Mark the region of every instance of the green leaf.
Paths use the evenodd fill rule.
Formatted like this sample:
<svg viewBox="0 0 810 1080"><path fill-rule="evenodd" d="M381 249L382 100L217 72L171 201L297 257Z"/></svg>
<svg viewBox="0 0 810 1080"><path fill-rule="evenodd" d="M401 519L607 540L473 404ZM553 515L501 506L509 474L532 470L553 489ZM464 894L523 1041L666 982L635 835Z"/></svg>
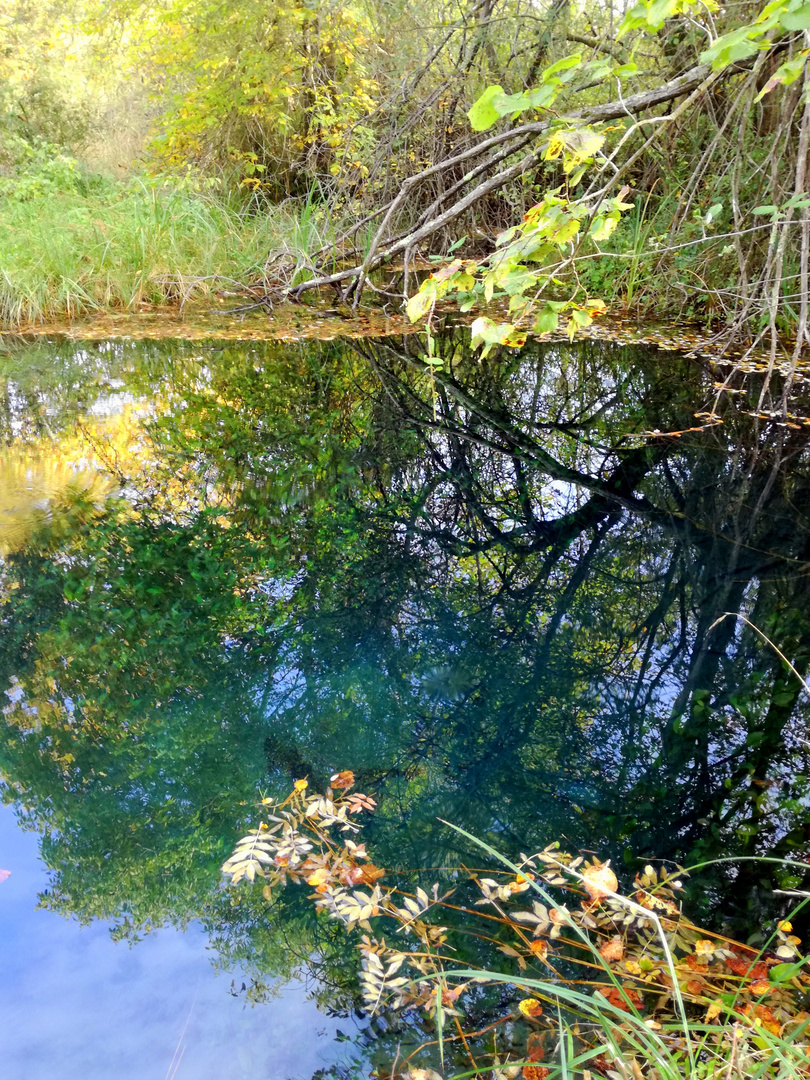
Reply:
<svg viewBox="0 0 810 1080"><path fill-rule="evenodd" d="M788 11L781 13L779 17L779 21L784 29L790 32L805 30L810 28L810 2L799 0L795 0L789 6Z"/></svg>
<svg viewBox="0 0 810 1080"><path fill-rule="evenodd" d="M543 82L547 81L553 76L560 72L569 70L580 66L582 61L581 54L577 53L561 59L551 65L544 70L541 77Z"/></svg>
<svg viewBox="0 0 810 1080"><path fill-rule="evenodd" d="M804 50L800 55L782 64L767 81L755 100L757 102L778 85L790 85L798 79L803 72L810 50Z"/></svg>
<svg viewBox="0 0 810 1080"><path fill-rule="evenodd" d="M546 108L552 105L559 91L559 86L550 82L533 90L517 94L497 94L492 99L491 104L499 116L515 115L528 109L535 109Z"/></svg>
<svg viewBox="0 0 810 1080"><path fill-rule="evenodd" d="M546 308L538 314L535 321L534 332L537 334L551 333L557 330L558 322L558 314L550 308Z"/></svg>
<svg viewBox="0 0 810 1080"><path fill-rule="evenodd" d="M491 127L502 115L493 104L493 98L504 93L503 89L499 84L487 88L472 106L468 112L468 116L473 130L478 131L484 131Z"/></svg>
<svg viewBox="0 0 810 1080"><path fill-rule="evenodd" d="M628 11L618 31L617 37L620 37L629 30L641 28L658 32L668 19L684 10L690 4L682 0L642 0Z"/></svg>
<svg viewBox="0 0 810 1080"><path fill-rule="evenodd" d="M524 343L526 338L525 333L517 331L512 323L503 323L497 324L485 317L480 317L471 324L472 342L473 349L482 344L485 346L481 356L486 356L494 344L503 344L518 347Z"/></svg>
<svg viewBox="0 0 810 1080"><path fill-rule="evenodd" d="M775 983L781 983L789 981L801 972L805 966L806 960L803 959L796 963L783 963L773 966L768 973L771 981Z"/></svg>
<svg viewBox="0 0 810 1080"><path fill-rule="evenodd" d="M620 220L619 215L614 213L605 217L598 215L592 223L589 232L589 236L595 241L599 241L608 238L616 228Z"/></svg>
<svg viewBox="0 0 810 1080"><path fill-rule="evenodd" d="M745 26L718 38L710 48L701 53L700 57L701 63L711 64L714 71L721 70L740 60L744 59L756 53L760 47L759 43L752 39L752 35L762 36L763 30L749 26Z"/></svg>
<svg viewBox="0 0 810 1080"><path fill-rule="evenodd" d="M502 94L496 95L492 101L492 106L499 116L503 116L521 112L528 108L532 107L531 96L530 92L524 92L515 94Z"/></svg>
<svg viewBox="0 0 810 1080"><path fill-rule="evenodd" d="M778 209L775 205L761 205L754 208L751 212L755 215L764 215L776 213Z"/></svg>
<svg viewBox="0 0 810 1080"><path fill-rule="evenodd" d="M573 188L579 183L586 171L586 166L583 165L571 172L568 177L569 185Z"/></svg>

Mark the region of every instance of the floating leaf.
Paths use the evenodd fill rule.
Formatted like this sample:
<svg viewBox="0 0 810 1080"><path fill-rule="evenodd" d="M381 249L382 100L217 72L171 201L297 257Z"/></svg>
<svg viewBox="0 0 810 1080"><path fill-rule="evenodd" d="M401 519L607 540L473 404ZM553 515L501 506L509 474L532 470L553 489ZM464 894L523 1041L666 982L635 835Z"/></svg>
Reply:
<svg viewBox="0 0 810 1080"><path fill-rule="evenodd" d="M592 900L599 900L618 890L618 881L614 872L610 869L609 862L602 864L595 864L583 870L582 874L585 889Z"/></svg>
<svg viewBox="0 0 810 1080"><path fill-rule="evenodd" d="M520 1001L518 1005L519 1011L525 1016L532 1019L542 1016L543 1010L539 1002L533 998L528 998Z"/></svg>
<svg viewBox="0 0 810 1080"><path fill-rule="evenodd" d="M615 936L600 947L599 951L602 958L609 962L620 961L624 958L624 944L621 937Z"/></svg>

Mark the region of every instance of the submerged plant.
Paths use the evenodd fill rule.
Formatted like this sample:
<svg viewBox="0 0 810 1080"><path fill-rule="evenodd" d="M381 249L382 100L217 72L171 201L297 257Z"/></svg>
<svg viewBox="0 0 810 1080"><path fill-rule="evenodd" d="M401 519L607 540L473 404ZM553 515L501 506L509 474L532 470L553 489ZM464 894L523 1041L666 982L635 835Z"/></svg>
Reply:
<svg viewBox="0 0 810 1080"><path fill-rule="evenodd" d="M262 819L255 832L241 839L222 869L233 882L262 880L266 898L289 883L310 885L316 908L358 934L364 1010L431 1027L443 1065L448 1045L462 1049L473 1073L487 1072L496 1080L605 1076L619 1080L666 1080L682 1077L792 1077L810 1074L809 1013L802 1008L810 986L810 970L788 921L779 922L762 952L692 924L683 914L679 900L686 871L646 865L625 896L609 863L565 852L555 843L514 863L462 830L448 826L495 858L503 867L484 876L472 868L445 887L435 880L429 887L380 884L386 872L374 865L364 844L356 841L362 813L375 810L374 800L355 791L353 773L335 773L325 794L309 794L307 780L299 780L285 801L262 800ZM421 1047L391 1067L390 1073L423 1080L430 1072L416 1067ZM494 987L503 991L494 1003L485 997Z"/></svg>

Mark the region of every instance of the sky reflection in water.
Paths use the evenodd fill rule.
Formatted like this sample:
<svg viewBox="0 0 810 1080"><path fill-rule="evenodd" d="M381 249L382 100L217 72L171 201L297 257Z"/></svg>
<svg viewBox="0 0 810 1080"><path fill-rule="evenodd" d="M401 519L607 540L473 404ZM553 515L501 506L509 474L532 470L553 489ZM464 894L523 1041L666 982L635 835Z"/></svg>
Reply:
<svg viewBox="0 0 810 1080"><path fill-rule="evenodd" d="M85 927L49 911L36 910L37 893L48 886L48 874L37 853L37 835L19 829L11 809L0 806L0 861L12 874L0 887L0 940L3 988L0 992L0 1075L11 1080L86 1080L90 1077L147 1080L298 1080L349 1056L344 1046L333 1039L338 1029L351 1029L351 1021L330 1018L320 1013L301 982L284 985L277 999L252 1008L228 993L231 978L240 979L239 973L215 974L203 929L193 924L186 933L165 926L133 946L111 940L107 923L97 922Z"/></svg>

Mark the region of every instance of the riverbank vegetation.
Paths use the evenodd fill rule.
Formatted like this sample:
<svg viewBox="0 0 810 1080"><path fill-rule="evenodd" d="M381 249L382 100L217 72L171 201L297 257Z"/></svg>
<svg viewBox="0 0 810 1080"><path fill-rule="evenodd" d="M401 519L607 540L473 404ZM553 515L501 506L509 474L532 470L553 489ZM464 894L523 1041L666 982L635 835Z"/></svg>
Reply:
<svg viewBox="0 0 810 1080"><path fill-rule="evenodd" d="M61 190L37 193L30 198L7 198L0 216L0 321L9 326L110 309L140 310L151 304L211 297L215 293L243 291L245 282L262 283L267 250L294 249L299 224L290 214L246 215L235 201L176 185L171 178L136 178L123 185L103 178L67 175Z"/></svg>
<svg viewBox="0 0 810 1080"><path fill-rule="evenodd" d="M486 345L549 329L563 315L573 332L607 306L695 318L725 328L728 339L766 339L774 356L788 338L796 358L808 335L807 279L810 242L807 163L810 129L807 65L810 4L802 0L733 5L672 0L581 9L557 0L543 6L508 0L293 4L280 10L249 0L238 5L190 0L82 5L81 14L62 0L35 7L9 0L0 19L3 130L1 156L0 264L5 322L185 296L192 291L246 287L271 301L323 282L334 286L342 301L370 302L369 279L400 300L415 291L414 268L426 257L458 257L412 308L415 318L429 312L433 301L459 292L462 306L501 300L509 319L481 321L479 339Z"/></svg>
<svg viewBox="0 0 810 1080"><path fill-rule="evenodd" d="M431 1064L456 1075L486 1075L497 1080L607 1077L613 1080L665 1080L732 1077L790 1080L810 1074L807 1033L810 1016L804 1008L810 975L790 920L775 920L759 950L694 925L684 914L684 868L645 865L625 895L608 861L562 851L558 842L511 860L447 822L491 866L440 871L435 881L395 869L391 875L375 865L361 838L363 815L376 809L374 800L354 790L355 774L347 770L333 775L324 795L308 793L308 780L300 778L284 801L262 800L259 825L239 842L222 869L234 885L262 888L268 902L288 885L309 886L316 909L354 934L361 959L361 997L367 1013L386 1017L384 1030L411 1025L411 1039L398 1040L396 1059L377 1075L439 1078Z"/></svg>

